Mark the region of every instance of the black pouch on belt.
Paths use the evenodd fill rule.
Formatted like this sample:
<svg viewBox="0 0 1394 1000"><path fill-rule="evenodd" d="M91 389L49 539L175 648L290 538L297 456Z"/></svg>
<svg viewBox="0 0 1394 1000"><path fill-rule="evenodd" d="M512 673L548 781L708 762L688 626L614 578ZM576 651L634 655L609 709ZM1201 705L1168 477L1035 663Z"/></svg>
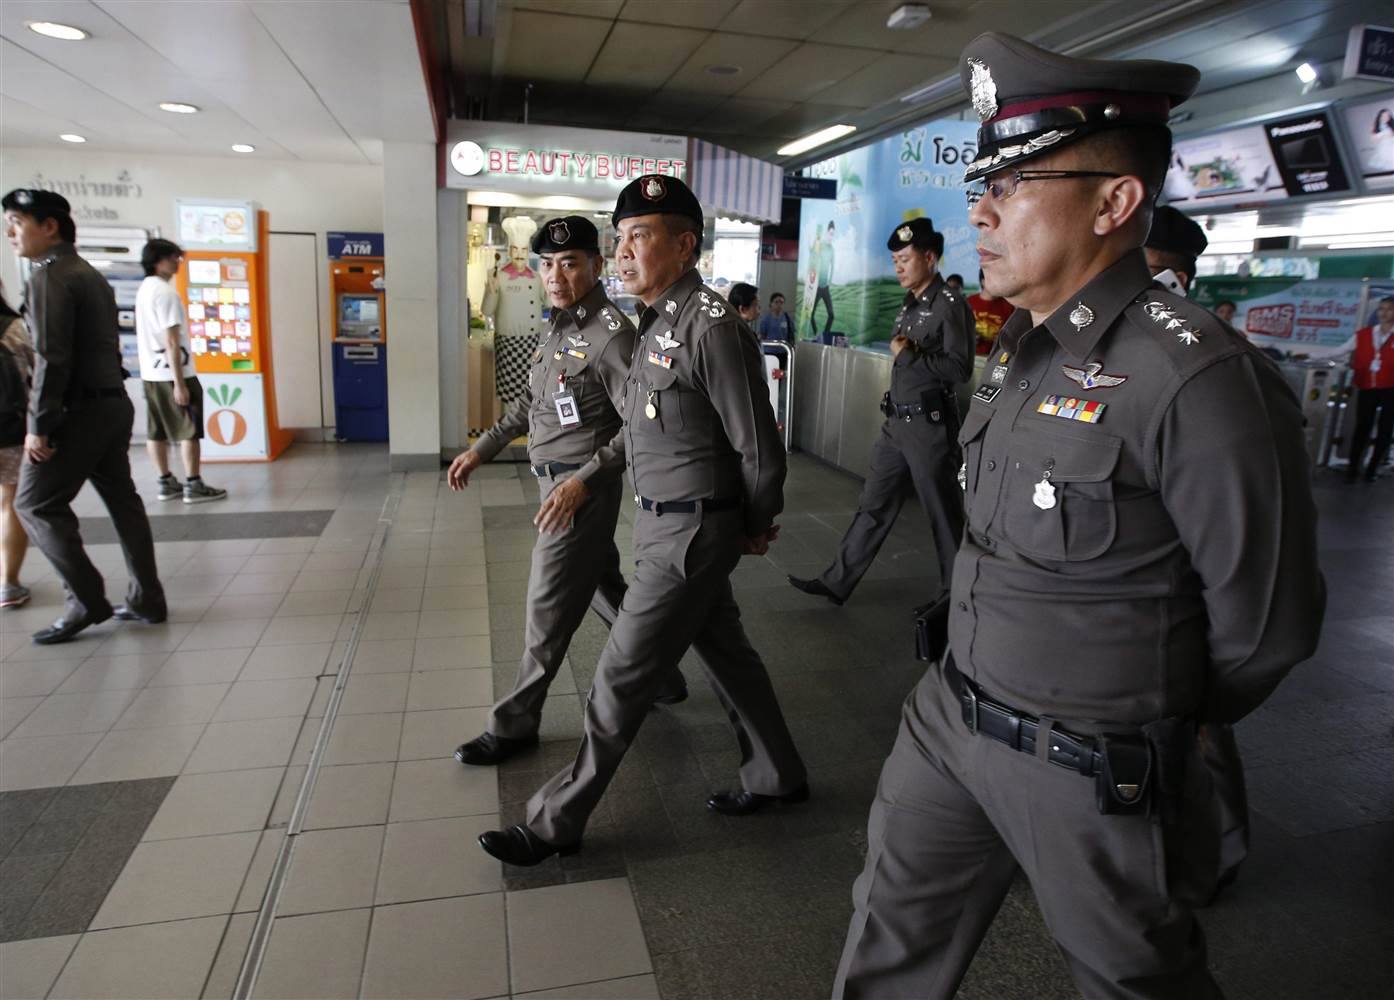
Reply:
<svg viewBox="0 0 1394 1000"><path fill-rule="evenodd" d="M914 610L915 632L915 655L920 661L931 662L939 661L943 656L948 644L949 595L947 593L934 602L918 607Z"/></svg>
<svg viewBox="0 0 1394 1000"><path fill-rule="evenodd" d="M946 420L946 408L943 393L937 390L932 390L921 393L921 404L923 408L925 417L930 423L941 424Z"/></svg>
<svg viewBox="0 0 1394 1000"><path fill-rule="evenodd" d="M1095 776L1096 803L1100 813L1107 815L1147 813L1150 804L1153 763L1151 745L1137 736L1112 736L1105 734L1096 737L1096 746L1102 758L1102 767Z"/></svg>
<svg viewBox="0 0 1394 1000"><path fill-rule="evenodd" d="M879 406L880 411L887 417L895 417L895 409L890 400L890 395L888 391L884 393Z"/></svg>

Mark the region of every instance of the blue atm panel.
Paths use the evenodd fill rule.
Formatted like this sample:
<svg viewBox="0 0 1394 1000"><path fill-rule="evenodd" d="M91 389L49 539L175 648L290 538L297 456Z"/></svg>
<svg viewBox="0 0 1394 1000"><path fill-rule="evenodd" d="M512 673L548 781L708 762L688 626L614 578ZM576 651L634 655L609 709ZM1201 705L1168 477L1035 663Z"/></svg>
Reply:
<svg viewBox="0 0 1394 1000"><path fill-rule="evenodd" d="M386 441L388 437L388 404L386 347L380 344L334 343L333 348L333 365L336 419L336 436L343 441Z"/></svg>

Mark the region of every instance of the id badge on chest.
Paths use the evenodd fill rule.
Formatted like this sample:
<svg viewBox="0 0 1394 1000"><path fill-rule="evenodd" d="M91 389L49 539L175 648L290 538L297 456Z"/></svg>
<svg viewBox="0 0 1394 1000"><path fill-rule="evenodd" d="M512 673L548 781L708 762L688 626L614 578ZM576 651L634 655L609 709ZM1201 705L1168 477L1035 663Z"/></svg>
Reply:
<svg viewBox="0 0 1394 1000"><path fill-rule="evenodd" d="M559 376L557 382L557 390L552 397L560 425L565 428L579 426L581 422L578 402L574 392L565 388L565 376Z"/></svg>

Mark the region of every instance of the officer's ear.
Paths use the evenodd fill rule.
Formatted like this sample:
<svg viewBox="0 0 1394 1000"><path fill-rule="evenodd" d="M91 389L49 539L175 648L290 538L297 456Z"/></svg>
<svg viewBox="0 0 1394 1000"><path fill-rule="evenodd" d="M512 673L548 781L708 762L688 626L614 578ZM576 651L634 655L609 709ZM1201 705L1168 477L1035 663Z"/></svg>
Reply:
<svg viewBox="0 0 1394 1000"><path fill-rule="evenodd" d="M1093 233L1098 236L1108 236L1141 223L1144 207L1149 201L1145 183L1138 177L1131 174L1103 181L1098 190L1099 197L1094 220Z"/></svg>

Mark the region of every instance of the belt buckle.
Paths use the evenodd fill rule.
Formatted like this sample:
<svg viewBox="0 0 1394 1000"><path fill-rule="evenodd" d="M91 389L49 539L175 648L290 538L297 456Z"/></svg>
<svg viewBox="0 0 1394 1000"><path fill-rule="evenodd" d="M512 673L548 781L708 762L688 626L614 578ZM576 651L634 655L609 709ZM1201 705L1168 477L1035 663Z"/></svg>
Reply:
<svg viewBox="0 0 1394 1000"><path fill-rule="evenodd" d="M914 415L911 408L907 407L903 418L906 423L911 423Z"/></svg>
<svg viewBox="0 0 1394 1000"><path fill-rule="evenodd" d="M978 732L978 723L979 701L975 690L967 678L964 678L964 689L971 704L971 715L968 724L970 734L976 735Z"/></svg>
<svg viewBox="0 0 1394 1000"><path fill-rule="evenodd" d="M661 517L663 512L663 503L659 501L653 501L651 508L656 517Z"/></svg>

